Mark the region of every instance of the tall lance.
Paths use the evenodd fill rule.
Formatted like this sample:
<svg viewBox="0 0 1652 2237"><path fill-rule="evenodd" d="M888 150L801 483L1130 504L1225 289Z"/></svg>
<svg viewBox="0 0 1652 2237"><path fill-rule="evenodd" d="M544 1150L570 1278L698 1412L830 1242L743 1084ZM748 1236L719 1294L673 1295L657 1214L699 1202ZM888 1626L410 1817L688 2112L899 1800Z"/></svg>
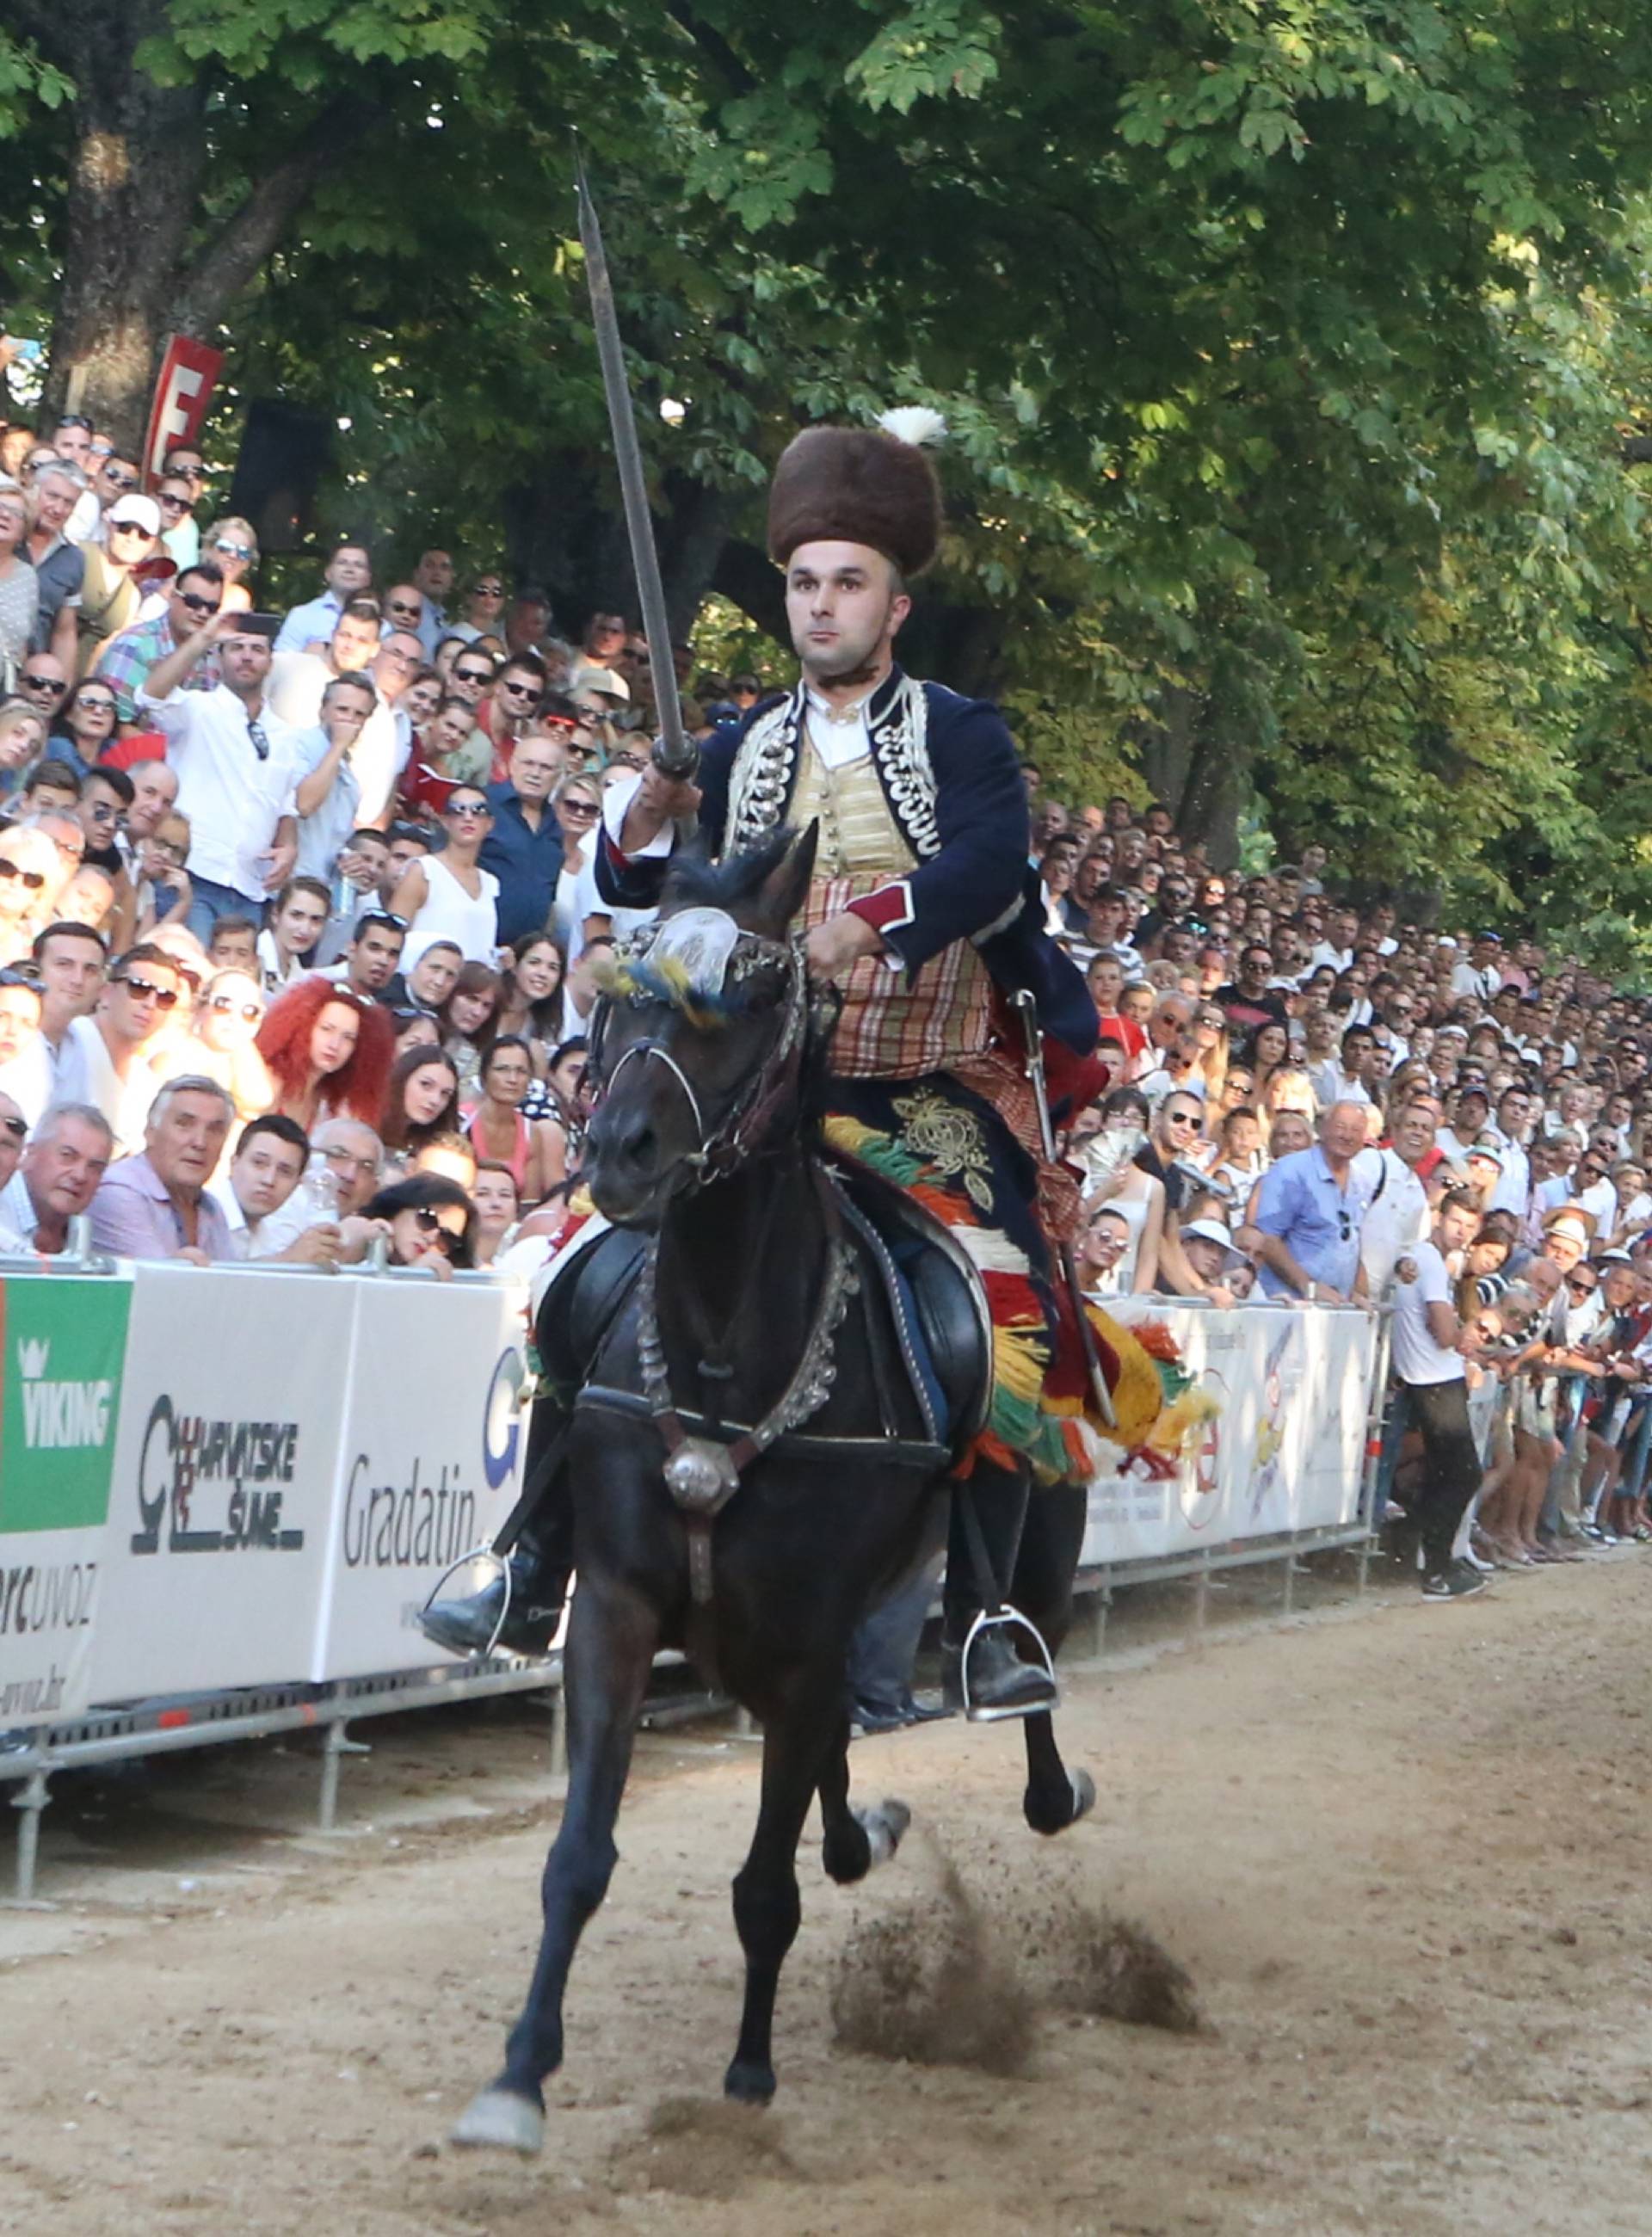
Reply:
<svg viewBox="0 0 1652 2237"><path fill-rule="evenodd" d="M663 776L675 782L691 781L698 767L699 747L684 731L661 577L610 275L598 214L576 139L575 159L580 234L600 365L659 726L651 760Z"/></svg>

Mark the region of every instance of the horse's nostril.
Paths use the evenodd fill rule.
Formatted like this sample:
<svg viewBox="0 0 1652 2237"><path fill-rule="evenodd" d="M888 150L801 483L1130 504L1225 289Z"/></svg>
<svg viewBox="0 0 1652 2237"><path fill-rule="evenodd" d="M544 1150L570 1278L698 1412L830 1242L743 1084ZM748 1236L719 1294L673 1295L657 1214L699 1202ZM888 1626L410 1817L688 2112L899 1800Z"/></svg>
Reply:
<svg viewBox="0 0 1652 2237"><path fill-rule="evenodd" d="M613 1146L627 1162L640 1165L651 1160L656 1146L656 1138L653 1128L645 1117L638 1114L617 1130Z"/></svg>

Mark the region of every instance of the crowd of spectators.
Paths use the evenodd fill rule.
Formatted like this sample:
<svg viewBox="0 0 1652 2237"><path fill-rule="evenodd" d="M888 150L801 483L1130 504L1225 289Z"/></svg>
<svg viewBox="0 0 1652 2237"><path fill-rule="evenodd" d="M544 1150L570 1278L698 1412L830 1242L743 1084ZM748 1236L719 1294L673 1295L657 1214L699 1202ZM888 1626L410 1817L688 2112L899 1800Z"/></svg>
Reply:
<svg viewBox="0 0 1652 2237"><path fill-rule="evenodd" d="M1646 1486L1652 1445L1652 1003L1621 993L1573 957L1488 931L1437 931L1380 897L1356 907L1336 894L1325 849L1250 877L1218 873L1160 805L1139 812L1123 797L1071 810L1046 799L1033 769L1034 843L1054 932L1086 970L1111 1072L1109 1091L1074 1118L1067 1146L1085 1180L1080 1275L1098 1301L1134 1291L1195 1301L1391 1308L1394 1372L1379 1488L1431 1598L1457 1599L1481 1588L1488 1572L1583 1558L1589 1548L1651 1540Z"/></svg>
<svg viewBox="0 0 1652 2237"><path fill-rule="evenodd" d="M276 612L256 603L261 556L252 525L215 506L202 453L180 446L149 494L136 463L81 416L0 436L0 1249L58 1251L83 1212L96 1244L129 1255L340 1264L374 1250L436 1273L485 1264L560 1226L585 1113L584 1065L594 967L616 926L597 899L591 861L605 788L642 767L653 717L646 643L615 613L596 614L577 645L556 637L545 595L483 565L460 583L450 554L431 548L400 577L355 542L332 551L314 595ZM698 731L757 701L755 681L704 677L684 712Z"/></svg>
<svg viewBox="0 0 1652 2237"><path fill-rule="evenodd" d="M441 1274L554 1233L578 1159L593 964L626 922L597 895L591 856L606 787L641 768L654 725L646 646L618 614L596 614L576 645L557 636L544 594L428 548L403 575L358 542L334 548L311 596L278 613L260 608L257 535L215 505L201 452L175 450L150 495L134 460L78 417L0 437L0 1249L58 1251L82 1212L99 1244L126 1254L340 1264L373 1250ZM1652 1413L1652 1195L1648 1189L1652 1006L1533 940L1436 929L1381 897L1340 889L1323 848L1245 877L1219 871L1158 803L1057 804L1028 762L1032 843L1051 931L1083 968L1100 1021L1107 1090L1074 1117L1066 1147L1084 1178L1081 1275L1098 1300L1136 1291L1198 1302L1393 1305L1396 1382L1384 1478L1418 1527L1425 1591L1449 1599L1477 1587L1488 1565L1530 1567L1628 1538L1645 1542ZM758 702L755 679L697 676L683 646L672 657L696 731Z"/></svg>

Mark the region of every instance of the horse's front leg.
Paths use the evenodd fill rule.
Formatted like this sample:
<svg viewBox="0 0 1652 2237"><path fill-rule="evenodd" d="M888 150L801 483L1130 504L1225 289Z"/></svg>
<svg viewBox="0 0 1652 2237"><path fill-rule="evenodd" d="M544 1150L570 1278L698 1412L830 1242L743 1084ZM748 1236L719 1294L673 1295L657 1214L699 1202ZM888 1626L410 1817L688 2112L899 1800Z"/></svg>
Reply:
<svg viewBox="0 0 1652 2237"><path fill-rule="evenodd" d="M853 1884L893 1857L910 1822L910 1812L904 1802L888 1797L876 1805L852 1806L849 1802L849 1719L844 1715L829 1747L818 1784L823 1827L822 1862L829 1876L841 1884Z"/></svg>
<svg viewBox="0 0 1652 2237"><path fill-rule="evenodd" d="M828 1662L798 1667L777 1687L765 1718L760 1811L750 1850L733 1884L733 1913L746 1959L746 1982L742 2021L735 2056L725 2075L725 2094L745 2102L767 2102L776 2087L771 2056L773 2013L780 1972L801 1919L795 1856L809 1805L829 1759L846 1752L846 1726L843 1712L843 1653L841 1648ZM847 1763L842 1774L846 1805Z"/></svg>
<svg viewBox="0 0 1652 2237"><path fill-rule="evenodd" d="M631 1590L586 1575L574 1596L564 1660L564 1693L568 1732L569 1791L562 1823L546 1862L542 1884L543 1930L539 1957L525 2005L508 2038L505 2067L496 2080L471 2103L453 2133L458 2143L538 2151L544 2139L542 2080L561 2064L563 2051L562 1999L580 1932L605 1895L618 1855L612 1834L628 1775L635 1731L657 1643L658 1622L656 1612Z"/></svg>

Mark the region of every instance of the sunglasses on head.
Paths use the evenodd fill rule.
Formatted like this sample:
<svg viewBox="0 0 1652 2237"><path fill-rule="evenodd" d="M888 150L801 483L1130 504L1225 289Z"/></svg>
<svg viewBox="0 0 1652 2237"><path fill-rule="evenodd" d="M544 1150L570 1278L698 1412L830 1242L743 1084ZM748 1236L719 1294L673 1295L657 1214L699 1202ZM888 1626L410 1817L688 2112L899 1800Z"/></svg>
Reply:
<svg viewBox="0 0 1652 2237"><path fill-rule="evenodd" d="M176 1006L179 997L177 990L162 988L144 978L133 974L115 982L126 987L134 998L151 1000L161 1009L169 1010Z"/></svg>
<svg viewBox="0 0 1652 2237"><path fill-rule="evenodd" d="M21 674L20 681L24 687L30 690L46 691L56 696L63 695L69 688L66 681L25 671Z"/></svg>
<svg viewBox="0 0 1652 2237"><path fill-rule="evenodd" d="M404 933L408 929L408 921L397 914L386 910L364 911L356 921L357 934L372 926L380 925Z"/></svg>

